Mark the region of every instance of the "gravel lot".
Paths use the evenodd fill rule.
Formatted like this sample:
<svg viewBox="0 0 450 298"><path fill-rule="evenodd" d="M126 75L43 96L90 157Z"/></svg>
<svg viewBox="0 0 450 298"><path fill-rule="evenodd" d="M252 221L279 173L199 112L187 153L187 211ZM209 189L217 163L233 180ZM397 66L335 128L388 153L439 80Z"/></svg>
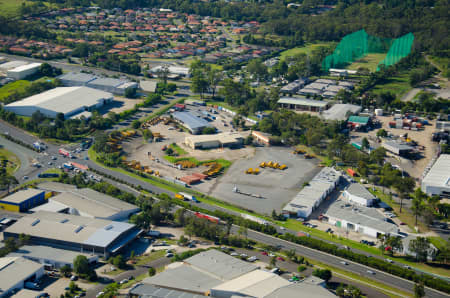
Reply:
<svg viewBox="0 0 450 298"><path fill-rule="evenodd" d="M293 198L301 188L303 183L310 180L320 169L317 165L318 160L306 160L300 156L296 156L291 153L291 149L278 147L256 148L255 155L249 158L240 160L234 163L228 170L224 176L218 179L213 188L208 194L236 205L261 213L271 214L273 208L279 213L283 206ZM245 174L246 169L259 167L260 162L267 162L272 161L287 165L289 167L284 171L266 168L261 170L260 174L256 175ZM235 193L232 191L234 186L243 192L261 195L264 198L257 198L245 195Z"/></svg>

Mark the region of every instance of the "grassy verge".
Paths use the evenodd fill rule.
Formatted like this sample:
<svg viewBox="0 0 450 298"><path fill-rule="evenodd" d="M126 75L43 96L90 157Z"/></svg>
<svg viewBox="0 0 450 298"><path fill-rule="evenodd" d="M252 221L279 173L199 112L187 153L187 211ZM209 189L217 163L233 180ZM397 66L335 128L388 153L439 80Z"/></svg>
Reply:
<svg viewBox="0 0 450 298"><path fill-rule="evenodd" d="M121 285L120 286L121 290L122 289L128 288L137 283L142 281L143 280L147 277L148 277L148 273L144 273L140 275L131 280L128 281L128 282Z"/></svg>
<svg viewBox="0 0 450 298"><path fill-rule="evenodd" d="M385 284L376 281L362 276L349 271L343 270L317 261L309 260L309 262L320 268L324 269L328 269L332 271L334 275L341 277L341 278L354 281L358 283L364 284L370 287L375 288L381 291L390 297L400 297L398 296L406 297L410 297L414 296L410 293L400 290L396 288L390 287Z"/></svg>
<svg viewBox="0 0 450 298"><path fill-rule="evenodd" d="M6 170L8 174L12 174L17 170L20 168L21 163L19 158L12 152L0 147L0 160L6 159L8 162L6 168Z"/></svg>
<svg viewBox="0 0 450 298"><path fill-rule="evenodd" d="M164 158L171 163L175 163L181 161L189 161L197 165L198 166L205 164L205 163L216 162L222 166L225 169L231 166L232 162L224 159L218 159L210 160L200 161L193 157L178 157L165 155Z"/></svg>
<svg viewBox="0 0 450 298"><path fill-rule="evenodd" d="M185 150L175 143L173 143L168 146L173 149L177 154L181 156L181 155L185 155L188 154Z"/></svg>
<svg viewBox="0 0 450 298"><path fill-rule="evenodd" d="M396 95L397 98L400 98L410 90L413 89L412 88L409 82L409 71L405 71L398 74L388 79L383 83L376 85L371 91L375 94L379 94L385 92L390 92Z"/></svg>
<svg viewBox="0 0 450 298"><path fill-rule="evenodd" d="M151 253L147 255L143 255L136 258L137 260L136 265L141 266L163 257L166 253L164 250L160 250Z"/></svg>
<svg viewBox="0 0 450 298"><path fill-rule="evenodd" d="M184 102L185 99L183 98L181 99L175 100L170 103L163 106L158 109L151 114L150 116L144 117L138 120L142 121L147 121L162 115L167 112L170 108L172 108L175 104Z"/></svg>
<svg viewBox="0 0 450 298"><path fill-rule="evenodd" d="M280 53L280 60L285 60L286 58L287 57L294 56L298 54L305 54L309 55L316 49L320 47L328 47L333 45L335 43L331 42L323 42L325 43L320 43L308 44L302 47L298 47L287 50Z"/></svg>
<svg viewBox="0 0 450 298"><path fill-rule="evenodd" d="M379 62L380 62L385 58L386 54L387 53L370 53L364 57L354 62L347 67L345 68L352 70L357 70L362 67L362 68L366 68L370 70L371 72L375 72L377 68Z"/></svg>
<svg viewBox="0 0 450 298"><path fill-rule="evenodd" d="M106 272L105 274L111 276L116 276L126 271L127 270L121 269L114 269L116 270Z"/></svg>
<svg viewBox="0 0 450 298"><path fill-rule="evenodd" d="M60 174L61 174L64 172L60 169L54 168L50 168L43 172L44 173Z"/></svg>

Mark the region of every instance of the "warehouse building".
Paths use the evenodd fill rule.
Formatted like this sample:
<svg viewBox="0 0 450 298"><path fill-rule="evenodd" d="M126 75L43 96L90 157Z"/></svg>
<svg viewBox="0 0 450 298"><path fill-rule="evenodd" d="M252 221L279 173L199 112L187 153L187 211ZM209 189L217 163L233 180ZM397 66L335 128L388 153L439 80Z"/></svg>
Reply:
<svg viewBox="0 0 450 298"><path fill-rule="evenodd" d="M380 235L388 234L393 235L398 235L399 230L397 226L394 224L387 222L385 217L375 209L361 206L355 206L341 201L337 201L331 205L323 216L323 220L337 227L356 232L375 238L376 238Z"/></svg>
<svg viewBox="0 0 450 298"><path fill-rule="evenodd" d="M32 63L24 65L11 69L7 70L7 76L16 80L20 80L25 78L38 72L39 69L42 64L43 63Z"/></svg>
<svg viewBox="0 0 450 298"><path fill-rule="evenodd" d="M90 252L107 257L117 253L124 247L135 239L141 232L135 225L127 223L58 213L44 211L40 211L35 213L29 214L21 218L14 224L4 230L3 234L4 238L12 237L18 239L21 234L30 235L30 244L49 246L59 248L83 252Z"/></svg>
<svg viewBox="0 0 450 298"><path fill-rule="evenodd" d="M152 92L152 93L156 92L157 86L157 81L141 80L139 85L142 90L146 92Z"/></svg>
<svg viewBox="0 0 450 298"><path fill-rule="evenodd" d="M369 117L361 116L350 116L347 122L349 127L350 127L354 129L365 129L370 123L370 119Z"/></svg>
<svg viewBox="0 0 450 298"><path fill-rule="evenodd" d="M159 298L177 297L182 298L199 298L206 297L203 295L198 295L171 289L157 287L152 285L141 283L139 283L129 290L128 297Z"/></svg>
<svg viewBox="0 0 450 298"><path fill-rule="evenodd" d="M258 131L252 131L252 136L255 140L257 143L262 144L268 146L270 146L271 142L271 136L270 134Z"/></svg>
<svg viewBox="0 0 450 298"><path fill-rule="evenodd" d="M78 114L98 108L112 101L114 96L110 93L86 87L59 87L44 92L9 104L3 107L6 111L10 111L22 116L32 116L32 114L38 111L50 118L55 118L60 113L64 114L65 119Z"/></svg>
<svg viewBox="0 0 450 298"><path fill-rule="evenodd" d="M426 175L421 184L421 188L427 195L431 196L436 195L440 196L444 198L450 198L450 154L441 154L429 171Z"/></svg>
<svg viewBox="0 0 450 298"><path fill-rule="evenodd" d="M347 104L335 104L329 109L323 112L321 116L325 119L328 120L332 120L343 121L348 119L348 115L351 114L355 114L359 113L362 109L362 107L357 105Z"/></svg>
<svg viewBox="0 0 450 298"><path fill-rule="evenodd" d="M62 75L57 78L62 82L64 86L74 87L79 86L87 86L88 83L96 79L96 76L95 76L91 74L79 72L79 73L75 72L71 72Z"/></svg>
<svg viewBox="0 0 450 298"><path fill-rule="evenodd" d="M325 110L329 105L329 103L324 101L295 97L281 97L278 101L280 108L283 108L298 111L306 111L319 112Z"/></svg>
<svg viewBox="0 0 450 298"><path fill-rule="evenodd" d="M24 288L26 282L35 282L42 278L45 273L43 265L29 260L24 258L18 257L4 257L0 259L0 297L8 297L12 296L16 292Z"/></svg>
<svg viewBox="0 0 450 298"><path fill-rule="evenodd" d="M322 202L336 187L340 183L341 173L329 167L325 167L283 208L282 213L285 217L295 217L308 218L311 214Z"/></svg>
<svg viewBox="0 0 450 298"><path fill-rule="evenodd" d="M204 128L208 127L212 127L212 125L207 121L200 117L198 117L189 112L175 112L172 114L175 120L185 127L193 134L200 134L203 130Z"/></svg>
<svg viewBox="0 0 450 298"><path fill-rule="evenodd" d="M224 132L226 133L222 133L210 135L187 136L185 139L185 144L193 149L208 149L217 148L221 147L222 148L226 147L235 148L242 146L243 142L243 137L238 133Z"/></svg>
<svg viewBox="0 0 450 298"><path fill-rule="evenodd" d="M0 64L0 71L4 72L6 74L7 71L11 69L12 69L29 64L27 61L17 60L13 61L7 62L6 63Z"/></svg>
<svg viewBox="0 0 450 298"><path fill-rule="evenodd" d="M82 73L70 72L71 73L64 74L58 77L65 86L84 86L120 95L124 95L127 88L138 88L138 84L125 79L105 78L95 76L91 74L86 73Z"/></svg>
<svg viewBox="0 0 450 298"><path fill-rule="evenodd" d="M35 212L42 211L49 211L83 216L93 218L105 219L117 221L127 220L131 215L138 212L139 208L136 206L126 202L104 194L88 188L78 189L61 193L49 198L48 203L31 210Z"/></svg>
<svg viewBox="0 0 450 298"><path fill-rule="evenodd" d="M162 297L161 293L166 293L168 298L170 290L171 297L198 297L196 295L201 295L219 298L244 297L271 297L296 298L300 292L306 295L322 292L325 296L312 296L316 297L330 297L326 293L320 291L327 291L322 287L322 283L315 280L306 279L295 287L295 291L283 288L292 287L292 283L273 273L261 270L257 266L214 249L200 253L181 262L170 264L165 271L154 276L145 279L142 284L134 288L130 292L131 297ZM322 288L312 290L312 287Z"/></svg>
<svg viewBox="0 0 450 298"><path fill-rule="evenodd" d="M169 74L172 78L177 77L189 77L189 68L185 67L183 67L168 65L167 67ZM150 72L156 75L164 68L162 67L164 66L160 65L150 69Z"/></svg>
<svg viewBox="0 0 450 298"><path fill-rule="evenodd" d="M24 212L34 207L44 203L46 201L45 196L45 192L41 190L33 189L27 189L23 190L20 190L6 197L0 199L0 209L16 212Z"/></svg>
<svg viewBox="0 0 450 298"><path fill-rule="evenodd" d="M308 79L298 79L286 85L281 88L280 91L283 94L288 94L292 95L295 94L306 84L307 80Z"/></svg>
<svg viewBox="0 0 450 298"><path fill-rule="evenodd" d="M347 199L348 201L364 206L369 207L373 206L373 205L377 199L374 195L367 190L364 186L358 183L352 183L343 193L343 197Z"/></svg>
<svg viewBox="0 0 450 298"><path fill-rule="evenodd" d="M73 268L73 263L76 257L80 255L85 256L90 264L97 262L99 258L98 255L96 255L67 250L60 249L47 246L29 245L24 245L18 249L18 250L7 255L9 257L21 257L41 264L48 268L49 267L58 269L66 265L67 265Z"/></svg>
<svg viewBox="0 0 450 298"><path fill-rule="evenodd" d="M402 156L406 156L415 150L414 149L413 147L406 144L401 143L393 141L388 141L383 143L382 142L382 147L383 147L388 151L397 155Z"/></svg>

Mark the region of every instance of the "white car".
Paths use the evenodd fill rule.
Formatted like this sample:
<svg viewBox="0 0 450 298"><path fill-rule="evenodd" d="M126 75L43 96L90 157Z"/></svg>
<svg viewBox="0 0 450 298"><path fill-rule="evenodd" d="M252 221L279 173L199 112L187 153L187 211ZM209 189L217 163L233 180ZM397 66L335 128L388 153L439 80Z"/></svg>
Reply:
<svg viewBox="0 0 450 298"><path fill-rule="evenodd" d="M239 254L235 252L233 252L229 255L234 256L239 256Z"/></svg>
<svg viewBox="0 0 450 298"><path fill-rule="evenodd" d="M389 263L393 263L395 262L390 259L386 259L387 262Z"/></svg>
<svg viewBox="0 0 450 298"><path fill-rule="evenodd" d="M256 256L252 256L248 258L247 261L253 262L257 260L258 258Z"/></svg>
<svg viewBox="0 0 450 298"><path fill-rule="evenodd" d="M376 273L371 270L367 270L367 273L370 274L374 275Z"/></svg>
<svg viewBox="0 0 450 298"><path fill-rule="evenodd" d="M348 262L344 261L339 262L344 265L348 265Z"/></svg>
<svg viewBox="0 0 450 298"><path fill-rule="evenodd" d="M281 230L286 230L286 228L284 227L280 227Z"/></svg>
<svg viewBox="0 0 450 298"><path fill-rule="evenodd" d="M130 280L127 279L125 279L119 282L121 283L118 284L122 284L121 285L126 283Z"/></svg>

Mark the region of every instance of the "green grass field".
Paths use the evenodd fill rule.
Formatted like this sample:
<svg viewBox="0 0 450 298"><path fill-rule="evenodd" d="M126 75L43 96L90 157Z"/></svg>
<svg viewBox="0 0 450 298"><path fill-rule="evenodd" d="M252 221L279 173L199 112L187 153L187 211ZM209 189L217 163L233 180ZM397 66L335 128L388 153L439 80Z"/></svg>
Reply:
<svg viewBox="0 0 450 298"><path fill-rule="evenodd" d="M309 55L314 50L320 47L328 47L333 45L335 43L331 42L322 42L324 43L319 43L309 44L302 47L293 48L282 52L280 54L280 60L283 60L290 56L294 56L298 54L303 53Z"/></svg>
<svg viewBox="0 0 450 298"><path fill-rule="evenodd" d="M2 101L6 98L12 94L17 91L22 91L26 88L31 85L31 82L26 80L19 80L5 85L0 88L0 101Z"/></svg>
<svg viewBox="0 0 450 298"><path fill-rule="evenodd" d="M369 69L371 72L375 72L377 68L379 62L383 60L385 58L386 54L386 53L381 54L379 53L372 53L354 62L347 67L346 68L350 70L357 70L362 67L365 68Z"/></svg>
<svg viewBox="0 0 450 298"><path fill-rule="evenodd" d="M21 3L31 3L30 1L22 0L1 0L0 3L0 13L1 15L10 17L11 16L15 16L17 13L18 8L23 4Z"/></svg>
<svg viewBox="0 0 450 298"><path fill-rule="evenodd" d="M20 160L14 153L3 148L0 148L0 160L6 159L7 161L8 159L7 168L7 173L10 174L14 173L17 169L19 169L21 164L20 161Z"/></svg>
<svg viewBox="0 0 450 298"><path fill-rule="evenodd" d="M405 72L398 74L393 77L389 78L385 83L376 85L371 91L375 94L378 94L384 92L390 92L396 95L397 98L400 98L405 94L412 88L409 82L409 72Z"/></svg>

